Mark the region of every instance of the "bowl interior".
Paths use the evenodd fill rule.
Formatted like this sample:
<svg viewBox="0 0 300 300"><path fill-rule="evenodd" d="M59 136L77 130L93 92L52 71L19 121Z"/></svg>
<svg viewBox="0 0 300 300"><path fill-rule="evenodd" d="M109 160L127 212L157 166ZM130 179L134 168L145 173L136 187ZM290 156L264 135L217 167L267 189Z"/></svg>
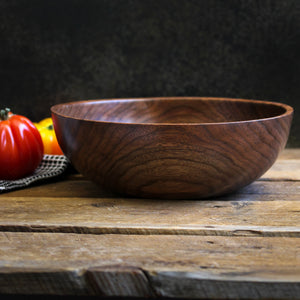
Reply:
<svg viewBox="0 0 300 300"><path fill-rule="evenodd" d="M156 124L171 123L208 123L231 122L252 120L275 117L284 114L286 110L285 106L277 103L263 101L228 99L200 98L154 98L150 99L128 99L94 100L68 103L59 105L54 110L54 112L71 118L95 121L123 123L152 123Z"/></svg>

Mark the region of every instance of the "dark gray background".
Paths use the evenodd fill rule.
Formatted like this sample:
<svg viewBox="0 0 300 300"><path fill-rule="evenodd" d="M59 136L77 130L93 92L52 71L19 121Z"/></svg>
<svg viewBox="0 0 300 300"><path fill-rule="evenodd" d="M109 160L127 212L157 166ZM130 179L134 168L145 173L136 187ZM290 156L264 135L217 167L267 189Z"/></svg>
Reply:
<svg viewBox="0 0 300 300"><path fill-rule="evenodd" d="M168 96L213 96L257 99L277 101L289 104L296 109L288 147L300 147L300 117L299 113L300 81L300 51L299 0L256 1L250 0L116 0L0 0L0 81L1 107L10 106L16 113L25 115L35 121L50 115L50 108L53 104L75 100L121 97Z"/></svg>

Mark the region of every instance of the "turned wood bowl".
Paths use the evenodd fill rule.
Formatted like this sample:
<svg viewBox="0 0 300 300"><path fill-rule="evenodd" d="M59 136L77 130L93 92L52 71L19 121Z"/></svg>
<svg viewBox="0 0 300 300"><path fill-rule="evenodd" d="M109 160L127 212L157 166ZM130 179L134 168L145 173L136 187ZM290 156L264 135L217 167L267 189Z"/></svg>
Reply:
<svg viewBox="0 0 300 300"><path fill-rule="evenodd" d="M286 146L293 115L293 108L285 104L267 101L239 99L193 97L161 97L159 98L109 99L81 101L59 104L51 107L53 122L58 141L64 153L77 171L106 189L122 195L147 198L176 199L200 199L213 197L233 192L251 183L265 173L274 163L279 153Z"/></svg>

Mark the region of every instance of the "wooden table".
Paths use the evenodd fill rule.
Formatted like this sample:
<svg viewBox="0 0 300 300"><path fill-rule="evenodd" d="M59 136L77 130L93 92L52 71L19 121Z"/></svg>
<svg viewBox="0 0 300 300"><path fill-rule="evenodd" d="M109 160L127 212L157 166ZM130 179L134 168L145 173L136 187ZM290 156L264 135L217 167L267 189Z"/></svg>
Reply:
<svg viewBox="0 0 300 300"><path fill-rule="evenodd" d="M211 200L164 200L121 198L104 191L78 174L71 174L59 180L0 195L0 294L86 295L119 296L146 298L169 297L208 299L300 299L300 149L286 149L280 156L275 164L262 178L235 194Z"/></svg>

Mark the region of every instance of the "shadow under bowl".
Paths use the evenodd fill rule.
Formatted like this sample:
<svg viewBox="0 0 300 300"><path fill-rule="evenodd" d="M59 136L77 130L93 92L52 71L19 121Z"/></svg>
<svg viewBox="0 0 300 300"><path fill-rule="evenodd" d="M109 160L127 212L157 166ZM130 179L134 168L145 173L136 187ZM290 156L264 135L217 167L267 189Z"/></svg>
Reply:
<svg viewBox="0 0 300 300"><path fill-rule="evenodd" d="M77 171L106 189L124 195L146 198L177 199L202 199L233 192L249 184L260 177L272 166L281 150L285 147L289 135L293 114L293 108L285 104L275 102L254 100L221 98L187 97L162 97L156 98L110 99L79 101L60 104L51 107L53 122L58 141L63 151Z"/></svg>

